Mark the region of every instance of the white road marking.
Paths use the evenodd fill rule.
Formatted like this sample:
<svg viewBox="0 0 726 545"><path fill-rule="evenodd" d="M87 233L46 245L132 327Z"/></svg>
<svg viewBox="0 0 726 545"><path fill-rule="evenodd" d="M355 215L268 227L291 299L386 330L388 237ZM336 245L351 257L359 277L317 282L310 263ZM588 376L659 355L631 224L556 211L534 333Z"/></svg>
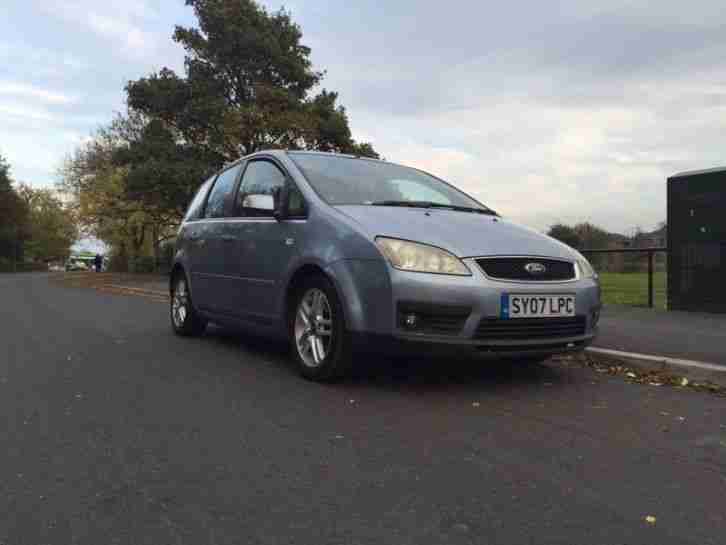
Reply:
<svg viewBox="0 0 726 545"><path fill-rule="evenodd" d="M691 360L643 354L593 347L589 347L585 350L595 353L617 357L629 358L650 361L667 364L717 372L726 372L726 365L721 365Z"/></svg>

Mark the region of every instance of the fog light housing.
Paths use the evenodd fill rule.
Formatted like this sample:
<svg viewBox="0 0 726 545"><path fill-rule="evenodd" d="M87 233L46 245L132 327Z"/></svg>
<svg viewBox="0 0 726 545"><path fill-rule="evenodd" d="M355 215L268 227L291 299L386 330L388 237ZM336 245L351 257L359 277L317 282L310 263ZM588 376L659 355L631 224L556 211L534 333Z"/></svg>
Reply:
<svg viewBox="0 0 726 545"><path fill-rule="evenodd" d="M408 329L416 329L418 325L419 320L416 314L411 313L403 316L403 325Z"/></svg>

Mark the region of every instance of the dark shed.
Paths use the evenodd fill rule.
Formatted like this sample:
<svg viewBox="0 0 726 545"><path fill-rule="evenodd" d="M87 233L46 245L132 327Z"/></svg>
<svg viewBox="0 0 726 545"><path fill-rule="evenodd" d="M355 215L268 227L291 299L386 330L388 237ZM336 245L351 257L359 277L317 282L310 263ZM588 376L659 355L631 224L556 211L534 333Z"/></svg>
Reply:
<svg viewBox="0 0 726 545"><path fill-rule="evenodd" d="M668 292L669 308L675 310L701 311L726 313L726 167L706 170L686 172L668 178L668 238L669 242L668 265Z"/></svg>

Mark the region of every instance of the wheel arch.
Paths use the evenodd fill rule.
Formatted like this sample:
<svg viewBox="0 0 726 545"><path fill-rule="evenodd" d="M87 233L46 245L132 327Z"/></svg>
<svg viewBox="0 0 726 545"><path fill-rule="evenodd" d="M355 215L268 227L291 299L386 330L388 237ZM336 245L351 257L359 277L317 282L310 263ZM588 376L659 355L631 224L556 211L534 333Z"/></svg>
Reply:
<svg viewBox="0 0 726 545"><path fill-rule="evenodd" d="M184 267L180 262L176 262L173 266L169 274L169 287L168 285L170 296L173 292L175 280L179 274L184 274L187 282L187 286L189 289L190 284L188 276Z"/></svg>
<svg viewBox="0 0 726 545"><path fill-rule="evenodd" d="M291 275L286 286L283 304L284 322L287 331L288 320L294 310L293 306L297 289L305 279L314 276L322 276L332 283L335 289L343 310L343 321L346 326L348 325L348 310L346 307L346 302L345 295L335 278L319 265L314 263L306 263L299 266Z"/></svg>

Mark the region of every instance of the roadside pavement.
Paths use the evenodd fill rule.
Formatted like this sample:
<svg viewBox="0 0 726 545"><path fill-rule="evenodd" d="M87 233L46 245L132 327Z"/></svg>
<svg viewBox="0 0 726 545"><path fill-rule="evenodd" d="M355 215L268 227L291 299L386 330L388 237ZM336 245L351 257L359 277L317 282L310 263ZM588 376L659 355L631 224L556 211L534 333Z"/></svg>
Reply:
<svg viewBox="0 0 726 545"><path fill-rule="evenodd" d="M726 314L715 314L657 310L644 308L621 306L605 306L601 315L599 336L593 344L595 347L634 353L698 361L726 366Z"/></svg>

